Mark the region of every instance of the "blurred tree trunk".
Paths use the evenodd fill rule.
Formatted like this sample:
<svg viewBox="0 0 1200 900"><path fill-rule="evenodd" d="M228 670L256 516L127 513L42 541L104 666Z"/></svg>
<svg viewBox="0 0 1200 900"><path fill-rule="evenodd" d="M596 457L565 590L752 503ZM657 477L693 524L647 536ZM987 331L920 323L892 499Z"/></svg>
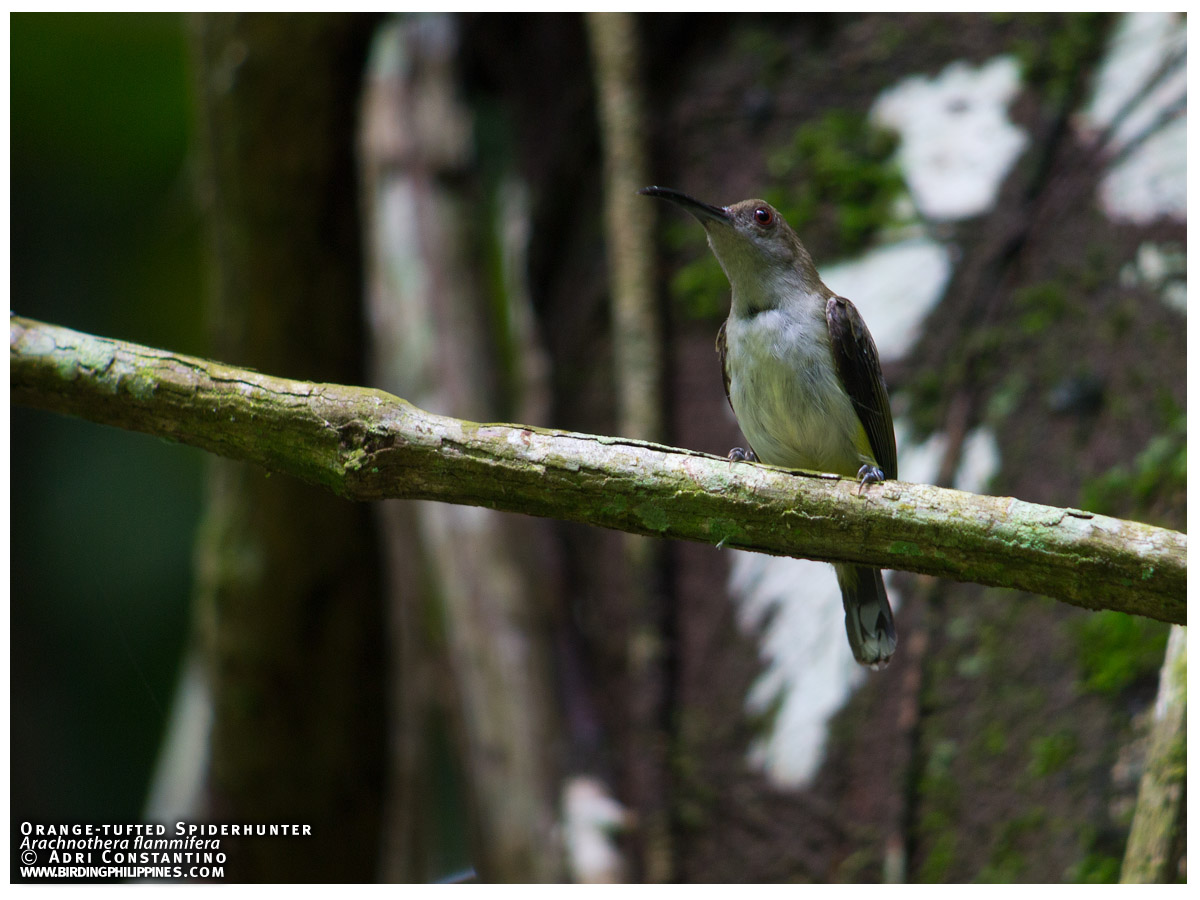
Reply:
<svg viewBox="0 0 1200 900"><path fill-rule="evenodd" d="M1187 705L1187 635L1185 626L1173 626L1171 632L1161 674L1157 698L1154 709L1146 769L1141 780L1136 808L1121 874L1122 883L1173 883L1180 877L1179 864L1183 850L1186 819Z"/></svg>
<svg viewBox="0 0 1200 900"><path fill-rule="evenodd" d="M486 881L545 882L564 878L557 824L560 769L555 752L563 746L554 701L549 628L551 551L545 544L546 525L526 518L445 504L390 502L377 507L386 545L393 643L398 649L393 675L398 737L392 756L394 792L388 802L389 876L406 879L432 877L422 834L441 813L428 794L431 709L449 709L459 743L469 799L469 825L476 871ZM384 29L376 43L363 118L364 205L367 211L369 298L374 384L438 411L483 421L509 415L540 420L543 370L526 297L503 272L524 266L523 247L514 262L504 251L506 225L525 214L501 188L490 193L472 168L475 137L472 116L457 95L458 22L447 13L405 17ZM490 293L482 260L496 260Z"/></svg>
<svg viewBox="0 0 1200 900"><path fill-rule="evenodd" d="M370 511L289 479L269 479L255 467L214 459L197 546L197 625L214 705L206 816L214 821L311 823L313 838L229 841L230 868L244 881L360 881L374 878L377 864L384 745L382 616ZM367 40L375 21L367 15L210 15L193 19L202 203L209 221L213 287L210 310L215 356L268 371L289 371L317 380L356 382L361 379L361 272L353 149L353 124Z"/></svg>
<svg viewBox="0 0 1200 900"><path fill-rule="evenodd" d="M587 14L604 163L604 209L613 341L613 379L617 403L617 434L655 442L664 439L661 322L654 287L654 208L635 192L649 183L639 55L639 37L634 13L595 12ZM670 678L666 662L671 651L664 626L665 591L664 566L667 550L661 543L626 534L621 539L625 599L632 619L625 641L630 731L624 750L630 794L637 813L640 874L646 882L664 882L672 879L671 821L668 782L669 733L663 733L670 720L666 707Z"/></svg>

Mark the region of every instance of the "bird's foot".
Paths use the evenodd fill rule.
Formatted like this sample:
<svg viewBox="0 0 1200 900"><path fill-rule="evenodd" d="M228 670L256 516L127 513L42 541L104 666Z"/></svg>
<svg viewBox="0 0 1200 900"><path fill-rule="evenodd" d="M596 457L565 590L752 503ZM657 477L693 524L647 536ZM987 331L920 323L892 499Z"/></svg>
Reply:
<svg viewBox="0 0 1200 900"><path fill-rule="evenodd" d="M867 484L872 483L878 483L884 481L885 477L883 472L878 466L871 464L863 464L858 471L859 486L858 491L860 495Z"/></svg>
<svg viewBox="0 0 1200 900"><path fill-rule="evenodd" d="M728 457L731 461L742 462L759 462L758 458L753 450L736 447L729 451Z"/></svg>

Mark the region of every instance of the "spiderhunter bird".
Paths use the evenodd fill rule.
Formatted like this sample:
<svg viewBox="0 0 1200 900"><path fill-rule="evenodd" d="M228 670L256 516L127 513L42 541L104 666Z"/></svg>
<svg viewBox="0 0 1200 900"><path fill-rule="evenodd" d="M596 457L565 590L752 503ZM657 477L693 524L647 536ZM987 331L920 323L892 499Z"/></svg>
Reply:
<svg viewBox="0 0 1200 900"><path fill-rule="evenodd" d="M670 188L646 187L639 193L670 201L693 215L706 230L708 242L732 287L731 309L716 338L727 398L751 449L734 448L729 458L857 477L861 486L897 477L897 455L891 411L876 346L859 312L850 301L835 294L822 282L804 245L776 209L762 200L750 199L724 207L709 205ZM897 642L892 613L879 569L853 564L834 564L844 605L846 630L855 660L866 666L883 669L893 655Z"/></svg>

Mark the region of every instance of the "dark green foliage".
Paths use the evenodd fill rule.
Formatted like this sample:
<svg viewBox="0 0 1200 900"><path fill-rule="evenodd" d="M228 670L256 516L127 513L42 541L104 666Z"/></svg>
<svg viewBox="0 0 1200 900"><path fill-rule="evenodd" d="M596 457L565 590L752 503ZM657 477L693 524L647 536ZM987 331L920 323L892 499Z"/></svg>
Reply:
<svg viewBox="0 0 1200 900"><path fill-rule="evenodd" d="M727 311L729 290L728 283L716 258L705 248L703 254L677 270L671 280L671 294L679 308L686 317L694 319L722 318Z"/></svg>
<svg viewBox="0 0 1200 900"><path fill-rule="evenodd" d="M918 880L925 882L939 882L945 880L955 861L958 839L954 824L958 820L961 797L960 784L954 773L954 765L959 753L957 742L951 739L945 738L933 742L918 784L918 793L928 807L920 816L917 827L922 842L927 842L929 849L919 869Z"/></svg>
<svg viewBox="0 0 1200 900"><path fill-rule="evenodd" d="M814 221L832 219L833 256L846 256L863 249L875 232L889 222L894 201L904 187L903 176L893 158L899 139L894 132L873 126L864 114L845 110L831 110L815 121L805 123L795 130L791 144L768 156L768 171L781 186L766 196L800 234Z"/></svg>
<svg viewBox="0 0 1200 900"><path fill-rule="evenodd" d="M1086 70L1086 63L1098 54L1106 33L1110 17L1103 13L1090 12L1071 14L1042 14L1032 17L1043 20L1045 39L1020 39L1014 43L1013 50L1021 62L1023 81L1039 90L1050 103L1059 104L1067 99L1078 73Z"/></svg>
<svg viewBox="0 0 1200 900"><path fill-rule="evenodd" d="M1081 843L1086 852L1080 860L1066 872L1065 880L1070 883L1118 883L1124 854L1125 834L1109 828L1103 829L1087 824L1080 833Z"/></svg>
<svg viewBox="0 0 1200 900"><path fill-rule="evenodd" d="M918 881L936 883L944 881L954 861L957 848L957 836L951 820L938 818L942 829L933 840L927 855L918 873ZM930 817L931 823L922 822L923 827L932 824L933 817Z"/></svg>
<svg viewBox="0 0 1200 900"><path fill-rule="evenodd" d="M1059 731L1037 738L1030 745L1031 758L1028 772L1035 777L1044 777L1060 771L1067 766L1077 749L1077 740L1074 734L1067 731Z"/></svg>
<svg viewBox="0 0 1200 900"><path fill-rule="evenodd" d="M734 39L737 55L755 60L754 68L760 83L767 87L775 87L787 73L791 54L789 48L776 31L765 27L748 27L738 31Z"/></svg>
<svg viewBox="0 0 1200 900"><path fill-rule="evenodd" d="M1014 301L1021 314L1020 323L1022 331L1029 336L1039 334L1060 319L1067 306L1067 295L1062 285L1054 281L1047 281L1019 289L1014 295Z"/></svg>
<svg viewBox="0 0 1200 900"><path fill-rule="evenodd" d="M1169 627L1162 623L1105 609L1079 620L1074 627L1084 689L1114 696L1140 680L1155 678L1162 664Z"/></svg>
<svg viewBox="0 0 1200 900"><path fill-rule="evenodd" d="M1089 853L1070 874L1068 881L1075 883L1116 883L1119 878L1122 859L1118 857L1096 853Z"/></svg>
<svg viewBox="0 0 1200 900"><path fill-rule="evenodd" d="M1011 883L1023 880L1028 866L1029 857L1027 848L1030 842L1038 840L1054 823L1050 822L1045 807L1035 805L1027 812L1005 823L1000 827L991 851L988 862L974 880L983 883Z"/></svg>
<svg viewBox="0 0 1200 900"><path fill-rule="evenodd" d="M1082 504L1087 509L1105 514L1128 516L1145 515L1150 509L1184 495L1187 485L1187 449L1186 416L1179 411L1173 418L1167 430L1153 437L1130 466L1122 464L1113 467L1103 474L1085 484L1082 491Z"/></svg>

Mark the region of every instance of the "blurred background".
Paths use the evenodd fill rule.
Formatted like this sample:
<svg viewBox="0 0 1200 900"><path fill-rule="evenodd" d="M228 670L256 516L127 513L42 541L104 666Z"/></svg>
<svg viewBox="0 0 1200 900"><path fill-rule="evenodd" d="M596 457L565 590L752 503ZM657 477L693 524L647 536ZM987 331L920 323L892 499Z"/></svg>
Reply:
<svg viewBox="0 0 1200 900"><path fill-rule="evenodd" d="M12 821L137 821L171 702L187 631L192 549L201 497L203 453L21 407L11 409L11 631ZM195 353L205 352L199 218L188 160L192 123L184 22L177 16L53 15L10 16L11 244L11 304L17 313L93 332Z"/></svg>
<svg viewBox="0 0 1200 900"><path fill-rule="evenodd" d="M777 205L806 243L827 283L859 306L878 343L897 421L901 478L1186 527L1186 33L1182 15L1118 15L204 15L11 15L11 308L19 315L297 378L382 387L436 413L648 438L721 455L742 441L724 399L713 339L727 311L728 286L694 221L631 193L644 184L667 184L719 205L758 195ZM830 567L429 503L351 504L185 447L37 411L12 408L11 822L276 821L312 823L313 841L231 841L228 880L1115 881L1147 756L1167 625L999 590L889 573L901 646L890 669L867 674L851 661ZM1172 853L1165 879L1187 877Z"/></svg>

